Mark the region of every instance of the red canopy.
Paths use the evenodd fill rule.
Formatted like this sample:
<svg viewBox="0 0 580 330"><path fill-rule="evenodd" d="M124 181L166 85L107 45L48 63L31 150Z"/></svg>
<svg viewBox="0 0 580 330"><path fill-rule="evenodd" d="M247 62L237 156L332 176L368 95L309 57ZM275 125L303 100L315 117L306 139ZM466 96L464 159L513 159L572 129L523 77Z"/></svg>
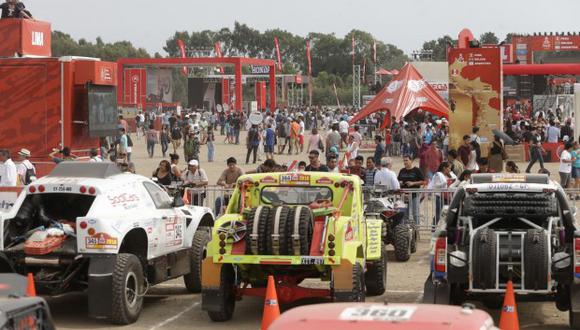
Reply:
<svg viewBox="0 0 580 330"><path fill-rule="evenodd" d="M448 117L449 109L447 102L425 81L421 75L411 64L407 63L401 70L399 74L393 77L390 83L383 88L373 99L370 103L363 108L350 120L350 124L353 124L375 112L383 110L389 110L391 115L398 120L404 117L414 110L420 108L437 116Z"/></svg>

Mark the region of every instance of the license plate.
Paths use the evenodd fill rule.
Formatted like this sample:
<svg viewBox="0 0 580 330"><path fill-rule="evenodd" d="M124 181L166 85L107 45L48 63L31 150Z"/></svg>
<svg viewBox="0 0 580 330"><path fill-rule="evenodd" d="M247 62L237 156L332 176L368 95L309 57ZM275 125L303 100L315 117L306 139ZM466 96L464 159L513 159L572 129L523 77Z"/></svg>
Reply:
<svg viewBox="0 0 580 330"><path fill-rule="evenodd" d="M324 258L322 257L302 257L301 260L301 264L304 265L320 265L324 264Z"/></svg>
<svg viewBox="0 0 580 330"><path fill-rule="evenodd" d="M413 306L398 306L376 305L370 305L372 306L352 307L346 308L340 315L340 320L359 321L383 321L387 322L406 321L410 319L417 308Z"/></svg>

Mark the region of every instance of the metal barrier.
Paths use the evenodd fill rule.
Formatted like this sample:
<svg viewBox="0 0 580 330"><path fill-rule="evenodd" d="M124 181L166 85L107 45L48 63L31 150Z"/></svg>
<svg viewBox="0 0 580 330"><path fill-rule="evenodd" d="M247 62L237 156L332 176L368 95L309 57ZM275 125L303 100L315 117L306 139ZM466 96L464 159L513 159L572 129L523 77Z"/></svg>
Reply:
<svg viewBox="0 0 580 330"><path fill-rule="evenodd" d="M226 188L222 186L214 185L210 186L195 188L186 188L184 191L184 197L187 203L188 204L207 207L213 210L214 215L218 216L222 214L227 206L230 197L233 191L233 188Z"/></svg>

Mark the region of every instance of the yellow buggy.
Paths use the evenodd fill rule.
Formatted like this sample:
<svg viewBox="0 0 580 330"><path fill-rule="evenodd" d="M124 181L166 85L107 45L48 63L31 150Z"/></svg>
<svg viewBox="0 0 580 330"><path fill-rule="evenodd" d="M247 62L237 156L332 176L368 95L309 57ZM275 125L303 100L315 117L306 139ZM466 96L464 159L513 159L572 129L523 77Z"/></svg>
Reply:
<svg viewBox="0 0 580 330"><path fill-rule="evenodd" d="M226 321L232 318L236 301L245 296L264 296L268 275L274 275L279 300L282 305L306 298L327 298L333 301L364 301L366 295L381 295L385 292L387 267L382 233L385 229L381 219L365 219L361 183L358 176L317 172L299 173L268 173L240 176L224 215L216 220L207 249L207 256L202 265L202 307L213 321ZM307 278L319 279L330 283L328 288L308 288L299 285Z"/></svg>

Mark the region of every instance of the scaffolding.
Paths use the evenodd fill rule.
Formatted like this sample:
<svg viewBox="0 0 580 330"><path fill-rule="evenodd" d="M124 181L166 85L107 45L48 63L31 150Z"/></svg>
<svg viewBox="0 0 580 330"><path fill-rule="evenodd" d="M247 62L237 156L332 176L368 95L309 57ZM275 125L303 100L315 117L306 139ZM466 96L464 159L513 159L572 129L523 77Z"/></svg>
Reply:
<svg viewBox="0 0 580 330"><path fill-rule="evenodd" d="M352 78L353 76L352 83L353 83L352 88L352 104L354 109L359 110L361 107L361 66L359 65L353 65L353 73Z"/></svg>

